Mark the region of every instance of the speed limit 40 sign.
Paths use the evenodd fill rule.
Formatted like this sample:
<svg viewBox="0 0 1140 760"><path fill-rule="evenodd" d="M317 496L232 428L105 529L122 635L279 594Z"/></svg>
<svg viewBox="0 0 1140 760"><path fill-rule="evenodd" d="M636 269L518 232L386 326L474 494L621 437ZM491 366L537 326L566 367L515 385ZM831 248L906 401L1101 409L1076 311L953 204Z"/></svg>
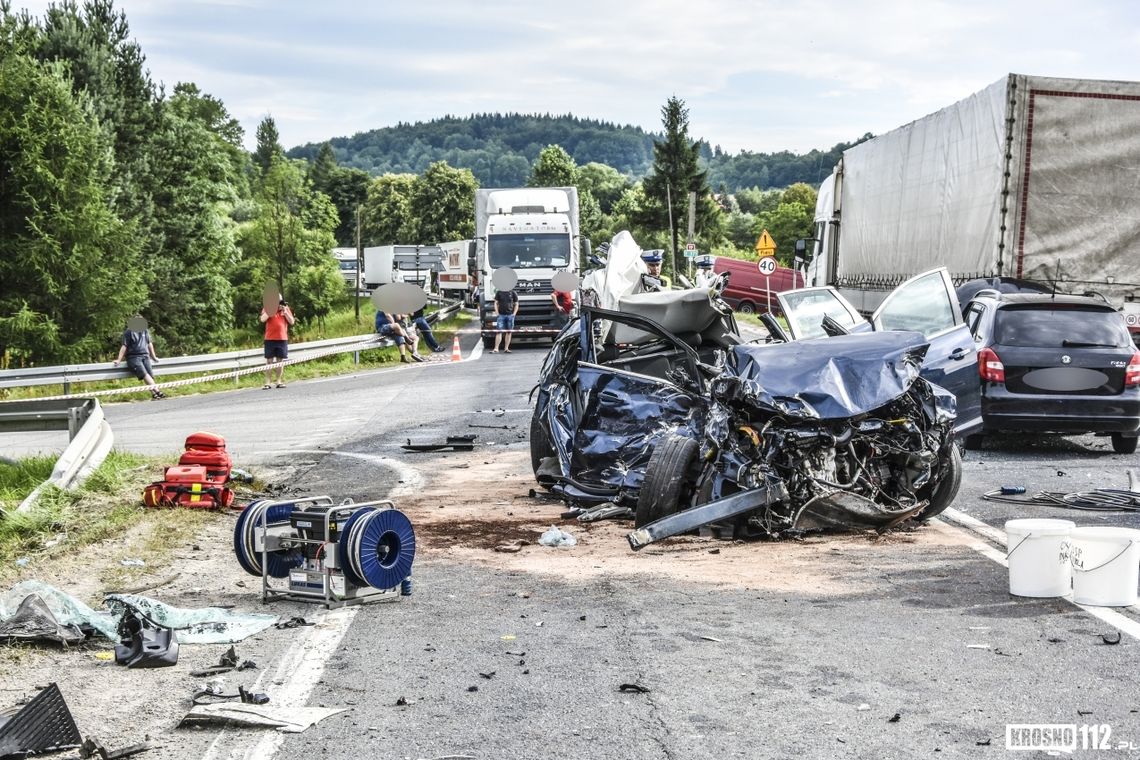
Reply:
<svg viewBox="0 0 1140 760"><path fill-rule="evenodd" d="M757 266L760 273L765 276L769 277L774 274L777 268L777 261L775 257L771 256L764 256L759 259Z"/></svg>

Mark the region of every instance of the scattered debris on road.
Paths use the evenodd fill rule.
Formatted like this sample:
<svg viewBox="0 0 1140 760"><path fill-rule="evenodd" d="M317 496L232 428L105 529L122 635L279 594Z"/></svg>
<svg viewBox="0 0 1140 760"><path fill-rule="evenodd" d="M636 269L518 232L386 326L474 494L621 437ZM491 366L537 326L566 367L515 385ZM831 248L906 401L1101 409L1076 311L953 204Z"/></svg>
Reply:
<svg viewBox="0 0 1140 760"><path fill-rule="evenodd" d="M267 728L274 728L285 733L299 733L329 717L346 711L350 708L292 707L238 703L219 703L194 706L181 720L179 727L207 724L240 725Z"/></svg>
<svg viewBox="0 0 1140 760"><path fill-rule="evenodd" d="M556 526L551 526L551 528L542 534L539 540L540 545L555 547L572 547L576 545L577 541L575 537L569 533L562 530Z"/></svg>
<svg viewBox="0 0 1140 760"><path fill-rule="evenodd" d="M420 453L427 452L433 452L446 450L461 451L472 451L475 445L474 441L477 436L473 434L468 435L454 436L447 436L444 444L412 444L411 439L406 439L408 442L400 447L407 451Z"/></svg>
<svg viewBox="0 0 1140 760"><path fill-rule="evenodd" d="M618 692L631 693L649 693L650 689L639 684L633 683L623 683L618 688Z"/></svg>
<svg viewBox="0 0 1140 760"><path fill-rule="evenodd" d="M79 757L85 760L92 758L98 758L102 760L119 760L151 750L152 746L149 741L149 737L145 741L115 750L108 750L89 736L79 748Z"/></svg>
<svg viewBox="0 0 1140 760"><path fill-rule="evenodd" d="M30 755L79 748L82 738L57 684L52 682L25 705L11 713L10 717L0 716L0 757L24 757Z"/></svg>
<svg viewBox="0 0 1140 760"><path fill-rule="evenodd" d="M1116 645L1120 643L1121 639L1121 633L1117 631L1102 634L1101 638L1104 644L1109 645Z"/></svg>

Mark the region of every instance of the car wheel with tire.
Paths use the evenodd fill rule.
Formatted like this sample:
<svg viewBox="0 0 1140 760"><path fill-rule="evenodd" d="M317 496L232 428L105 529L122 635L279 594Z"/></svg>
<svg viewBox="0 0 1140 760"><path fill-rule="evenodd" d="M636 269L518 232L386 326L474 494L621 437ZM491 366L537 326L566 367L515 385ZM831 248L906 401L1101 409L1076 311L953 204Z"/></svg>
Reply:
<svg viewBox="0 0 1140 760"><path fill-rule="evenodd" d="M1127 436L1117 433L1111 434L1112 447L1115 453L1122 454L1132 454L1136 452L1138 438L1133 436Z"/></svg>
<svg viewBox="0 0 1140 760"><path fill-rule="evenodd" d="M494 349L495 341L494 336L483 336L482 341L484 349L490 350Z"/></svg>
<svg viewBox="0 0 1140 760"><path fill-rule="evenodd" d="M539 417L537 411L531 418L529 439L532 470L537 479L538 470L543 460L556 454L547 432Z"/></svg>
<svg viewBox="0 0 1140 760"><path fill-rule="evenodd" d="M743 301L738 305L737 309L740 313L745 314L751 315L756 313L756 307L752 302L748 301Z"/></svg>
<svg viewBox="0 0 1140 760"><path fill-rule="evenodd" d="M975 434L971 435L967 435L963 441L963 445L966 450L978 450L982 447L982 443L984 438L982 434Z"/></svg>
<svg viewBox="0 0 1140 760"><path fill-rule="evenodd" d="M682 510L686 497L690 496L696 477L693 471L696 464L699 448L696 441L682 436L672 435L660 443L654 450L647 465L635 512L635 526L640 527Z"/></svg>
<svg viewBox="0 0 1140 760"><path fill-rule="evenodd" d="M949 458L945 465L946 471L941 479L925 497L929 502L928 506L914 518L920 520L927 520L936 516L942 512L952 503L960 488L963 468L961 455L957 446L951 445Z"/></svg>

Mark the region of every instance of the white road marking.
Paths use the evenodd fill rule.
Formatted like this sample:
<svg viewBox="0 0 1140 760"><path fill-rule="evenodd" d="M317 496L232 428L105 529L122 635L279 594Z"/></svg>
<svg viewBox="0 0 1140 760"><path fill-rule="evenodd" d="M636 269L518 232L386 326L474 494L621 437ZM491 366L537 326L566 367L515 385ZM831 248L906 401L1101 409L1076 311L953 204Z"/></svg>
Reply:
<svg viewBox="0 0 1140 760"><path fill-rule="evenodd" d="M956 523L960 527L956 528L942 522L942 527L948 530L968 530L993 542L1004 550L1008 548L1005 533L998 530L966 514L949 507L940 515L940 520ZM1084 605L1073 602L1070 594L1062 598L1080 609L1140 641L1140 623L1112 608ZM970 544L971 548L1004 567L1009 567L1004 551L1000 552L988 544L974 542ZM1135 612L1140 612L1136 605L1125 609Z"/></svg>
<svg viewBox="0 0 1140 760"><path fill-rule="evenodd" d="M328 661L335 653L358 611L358 607L345 607L323 614L315 626L298 629L301 637L293 643L280 659L268 684L263 683L267 680L269 670L263 671L256 680L252 690L266 689L272 693L273 704L288 707L305 706L315 685L320 681ZM226 741L226 749L221 748L222 740L231 738L230 733L224 728L207 749L202 760L237 760L267 760L275 756L285 738L283 734L273 730L252 733L240 732L233 734L233 742Z"/></svg>
<svg viewBox="0 0 1140 760"><path fill-rule="evenodd" d="M484 349L482 338L480 337L466 359L463 361L477 361L482 356Z"/></svg>

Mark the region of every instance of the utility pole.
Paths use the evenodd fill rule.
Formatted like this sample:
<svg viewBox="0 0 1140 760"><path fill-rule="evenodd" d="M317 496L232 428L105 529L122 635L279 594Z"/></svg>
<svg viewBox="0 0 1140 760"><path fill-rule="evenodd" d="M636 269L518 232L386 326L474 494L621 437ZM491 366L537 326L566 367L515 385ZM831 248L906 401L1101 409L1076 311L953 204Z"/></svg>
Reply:
<svg viewBox="0 0 1140 760"><path fill-rule="evenodd" d="M353 286L353 292L355 307L355 319L358 324L360 321L360 305L359 290L363 280L363 254L361 224L361 205L358 204L356 211L356 251L357 257L356 280Z"/></svg>
<svg viewBox="0 0 1140 760"><path fill-rule="evenodd" d="M677 238L672 211L671 192L671 185L667 182L666 186L667 194L667 207L672 246L671 251L671 258L673 275L674 281L678 274L676 257L677 247Z"/></svg>

